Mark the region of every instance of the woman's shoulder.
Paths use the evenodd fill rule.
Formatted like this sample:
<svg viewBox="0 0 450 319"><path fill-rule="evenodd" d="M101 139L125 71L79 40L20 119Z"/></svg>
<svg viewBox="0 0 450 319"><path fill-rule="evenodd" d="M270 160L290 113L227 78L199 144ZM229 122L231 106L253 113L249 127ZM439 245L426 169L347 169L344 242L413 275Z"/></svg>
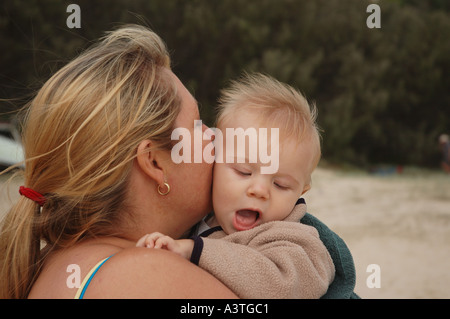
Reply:
<svg viewBox="0 0 450 319"><path fill-rule="evenodd" d="M40 273L29 294L29 298L74 298L78 288L83 280L92 268L101 260L119 252L126 247L126 241L119 239L95 239L86 241L69 248L59 249L50 253L44 263Z"/></svg>
<svg viewBox="0 0 450 319"><path fill-rule="evenodd" d="M169 251L157 249L139 248L127 248L119 252L110 258L92 280L90 290L85 294L86 298L234 298L234 294L219 281L207 272L196 266L189 261Z"/></svg>
<svg viewBox="0 0 450 319"><path fill-rule="evenodd" d="M43 269L30 294L30 298L74 298L80 284L93 267L106 258L110 257L98 270L92 278L83 298L204 298L211 297L211 293L217 298L230 298L234 295L215 278L178 255L167 251L144 248L138 248L121 241L111 242L94 242L61 252L52 257Z"/></svg>

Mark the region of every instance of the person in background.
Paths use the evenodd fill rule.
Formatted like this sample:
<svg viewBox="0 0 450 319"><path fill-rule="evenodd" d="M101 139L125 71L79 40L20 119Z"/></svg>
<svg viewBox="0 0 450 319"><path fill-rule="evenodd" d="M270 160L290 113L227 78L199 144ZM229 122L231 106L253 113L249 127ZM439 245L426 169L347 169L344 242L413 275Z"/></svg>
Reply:
<svg viewBox="0 0 450 319"><path fill-rule="evenodd" d="M439 145L442 152L442 156L441 165L442 169L448 174L450 174L450 140L448 135L446 134L441 134L439 137Z"/></svg>

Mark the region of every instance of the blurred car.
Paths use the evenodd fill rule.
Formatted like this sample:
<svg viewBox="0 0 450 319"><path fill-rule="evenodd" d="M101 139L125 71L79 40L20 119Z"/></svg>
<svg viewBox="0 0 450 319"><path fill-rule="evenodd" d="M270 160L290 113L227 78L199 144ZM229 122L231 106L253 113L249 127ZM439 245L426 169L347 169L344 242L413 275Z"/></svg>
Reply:
<svg viewBox="0 0 450 319"><path fill-rule="evenodd" d="M0 123L0 168L2 169L21 162L24 160L23 148L22 147L20 135L18 131L14 125L10 123Z"/></svg>

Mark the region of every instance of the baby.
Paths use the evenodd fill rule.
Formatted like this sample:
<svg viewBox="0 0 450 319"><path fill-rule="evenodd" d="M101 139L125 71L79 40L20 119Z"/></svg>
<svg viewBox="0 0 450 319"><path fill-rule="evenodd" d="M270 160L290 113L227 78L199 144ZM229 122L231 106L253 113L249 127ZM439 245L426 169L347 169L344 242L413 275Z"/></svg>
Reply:
<svg viewBox="0 0 450 319"><path fill-rule="evenodd" d="M250 141L250 132L258 132L260 155L263 147L265 154L277 154L277 170L267 172L267 161L252 158L250 143L231 143L227 134L220 134L220 144L216 141L216 161L213 178L213 204L214 212L207 216L197 227L195 234L189 239L176 240L159 233L152 233L138 240L137 247L162 248L175 252L208 271L223 282L241 298L318 298L325 294L334 277L335 271L331 257L320 239L316 229L299 222L306 212L306 205L301 196L311 188L311 175L320 158L320 139L315 120L316 114L302 95L294 89L271 78L260 74L253 74L233 83L229 89L222 91L217 127L223 133L228 128L242 128Z"/></svg>

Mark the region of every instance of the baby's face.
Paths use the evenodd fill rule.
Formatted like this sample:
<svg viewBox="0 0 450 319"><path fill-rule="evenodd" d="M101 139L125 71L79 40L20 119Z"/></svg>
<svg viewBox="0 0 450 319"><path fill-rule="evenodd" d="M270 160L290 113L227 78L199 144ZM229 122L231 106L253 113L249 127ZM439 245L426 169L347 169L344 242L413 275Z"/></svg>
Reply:
<svg viewBox="0 0 450 319"><path fill-rule="evenodd" d="M292 139L279 142L279 166L276 172L269 174L261 174L261 167L268 164L262 164L259 160L255 163L250 163L247 158L245 163L238 163L236 157L232 163L229 159L223 163L216 163L214 168L213 183L213 204L216 219L227 234L252 228L256 226L270 221L281 220L287 217L292 210L298 198L310 188L310 176L315 164L316 149L311 139L306 139L300 143ZM236 127L246 128L246 123L234 123Z"/></svg>

